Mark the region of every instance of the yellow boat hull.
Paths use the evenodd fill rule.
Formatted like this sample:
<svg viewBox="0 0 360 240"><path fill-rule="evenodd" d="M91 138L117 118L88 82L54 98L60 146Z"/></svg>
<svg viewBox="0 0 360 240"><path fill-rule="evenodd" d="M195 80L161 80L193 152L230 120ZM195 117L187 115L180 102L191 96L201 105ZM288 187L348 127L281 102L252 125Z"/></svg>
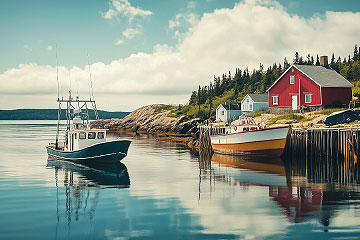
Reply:
<svg viewBox="0 0 360 240"><path fill-rule="evenodd" d="M245 143L218 144L212 144L212 149L213 147L214 152L220 153L240 155L241 154L265 155L277 156L281 156L285 147L286 141L286 139L279 139L275 140L268 140L255 142Z"/></svg>
<svg viewBox="0 0 360 240"><path fill-rule="evenodd" d="M211 142L214 152L219 153L237 155L252 155L275 156L281 156L284 150L286 143L286 138L290 128L288 127L277 127L275 128L271 128L255 130L251 131L211 136Z"/></svg>

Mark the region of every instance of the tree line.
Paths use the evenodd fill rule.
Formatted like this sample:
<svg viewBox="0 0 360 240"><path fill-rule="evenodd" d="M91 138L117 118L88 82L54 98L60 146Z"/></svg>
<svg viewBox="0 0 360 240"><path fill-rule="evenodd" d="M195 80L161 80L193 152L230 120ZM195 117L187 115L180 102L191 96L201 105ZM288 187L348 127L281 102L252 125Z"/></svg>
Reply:
<svg viewBox="0 0 360 240"><path fill-rule="evenodd" d="M201 86L191 94L188 105L178 107L176 114L177 116L186 115L190 117L194 117L198 116L203 117L214 116L216 108L219 104L226 102L240 102L247 94L252 93L258 94L265 93L268 88L289 68L291 64L285 57L283 63L275 63L264 70L264 65L260 63L259 68L251 71L247 68L244 69L236 68L234 75L230 71L219 76L215 76L209 85ZM329 66L354 84L353 93L355 97L360 97L360 49L356 44L353 53L343 58L337 56L333 53L329 61ZM320 65L319 55L313 56L309 54L304 58L296 51L292 63L302 65ZM210 111L210 104L212 106Z"/></svg>

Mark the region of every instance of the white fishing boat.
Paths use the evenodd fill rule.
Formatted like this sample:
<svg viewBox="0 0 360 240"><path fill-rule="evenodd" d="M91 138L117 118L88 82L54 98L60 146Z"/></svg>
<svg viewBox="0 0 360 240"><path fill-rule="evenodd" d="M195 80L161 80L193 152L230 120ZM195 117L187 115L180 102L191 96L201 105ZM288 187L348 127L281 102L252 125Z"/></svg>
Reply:
<svg viewBox="0 0 360 240"><path fill-rule="evenodd" d="M119 162L126 156L131 142L128 140L119 139L110 141L106 139L107 135L107 129L90 126L89 110L87 104L91 104L92 108L97 120L99 120L96 107L94 100L81 100L77 97L73 99L69 91L69 99L57 99L58 104L59 102L58 121L56 139L54 143L49 143L47 150L49 157L66 160L85 163L96 162ZM61 103L65 103L67 107L66 112L66 117L67 121L64 140L63 141L59 140L61 112Z"/></svg>
<svg viewBox="0 0 360 240"><path fill-rule="evenodd" d="M267 128L263 128L255 123L252 119L244 118L240 120L240 125L233 125L222 127L212 128L211 135L210 134L212 149L217 153L240 155L248 154L252 155L273 156L281 156L285 147L286 142L286 138L289 132L290 128L289 126Z"/></svg>

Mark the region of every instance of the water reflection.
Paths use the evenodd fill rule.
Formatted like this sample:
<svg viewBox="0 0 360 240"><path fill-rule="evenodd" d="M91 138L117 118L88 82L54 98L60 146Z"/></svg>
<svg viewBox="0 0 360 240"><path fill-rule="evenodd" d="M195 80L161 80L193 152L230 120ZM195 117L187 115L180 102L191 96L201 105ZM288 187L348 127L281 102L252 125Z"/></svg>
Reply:
<svg viewBox="0 0 360 240"><path fill-rule="evenodd" d="M78 164L71 162L51 159L47 159L47 168L54 168L56 191L56 200L57 204L56 211L57 221L56 232L61 218L65 218L69 226L73 220L78 221L81 215L88 215L90 222L93 219L96 207L99 201L100 191L102 187L122 188L128 188L130 184L130 181L127 169L125 165L121 163L109 164Z"/></svg>
<svg viewBox="0 0 360 240"><path fill-rule="evenodd" d="M58 185L58 176L60 170L64 175L64 186L80 187L84 188L88 187L97 186L113 187L122 188L130 186L130 181L128 173L126 166L122 163L102 164L95 163L91 164L79 164L71 162L51 159L48 159L47 164L47 168L54 168L55 172L55 178L57 187Z"/></svg>
<svg viewBox="0 0 360 240"><path fill-rule="evenodd" d="M339 169L343 169L344 166L336 166L326 169L315 167L320 165L313 164L309 167L301 164L296 160L291 159L271 158L262 159L247 157L214 154L210 159L206 156L199 156L199 166L204 168L202 174L208 175L207 179L213 181L212 185L219 181L234 187L264 187L268 189L268 199L276 204L289 222L294 223L307 222L315 220L324 226L324 231L326 231L333 218L342 210L353 208L359 215L360 193L357 178L353 178L348 182L339 182L343 174ZM326 174L332 175L332 178L325 179L322 170L326 170ZM351 168L348 164L347 171L354 173L359 170ZM201 188L199 183L199 199L201 194ZM204 181L204 175L201 180Z"/></svg>

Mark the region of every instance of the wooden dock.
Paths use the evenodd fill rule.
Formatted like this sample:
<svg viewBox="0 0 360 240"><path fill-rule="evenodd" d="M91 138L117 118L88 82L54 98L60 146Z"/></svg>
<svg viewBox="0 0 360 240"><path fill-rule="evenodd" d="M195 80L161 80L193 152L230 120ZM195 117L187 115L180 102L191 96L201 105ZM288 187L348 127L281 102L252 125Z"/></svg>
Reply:
<svg viewBox="0 0 360 240"><path fill-rule="evenodd" d="M287 138L286 145L282 159L287 172L291 176L305 177L310 182L328 182L337 183L341 185L356 184L360 183L360 169L358 159L360 152L360 128L317 128L303 129L293 128ZM199 132L200 159L206 159L211 162L211 157L212 151L210 137L210 133L214 133L214 131L219 131L210 126L200 126Z"/></svg>

